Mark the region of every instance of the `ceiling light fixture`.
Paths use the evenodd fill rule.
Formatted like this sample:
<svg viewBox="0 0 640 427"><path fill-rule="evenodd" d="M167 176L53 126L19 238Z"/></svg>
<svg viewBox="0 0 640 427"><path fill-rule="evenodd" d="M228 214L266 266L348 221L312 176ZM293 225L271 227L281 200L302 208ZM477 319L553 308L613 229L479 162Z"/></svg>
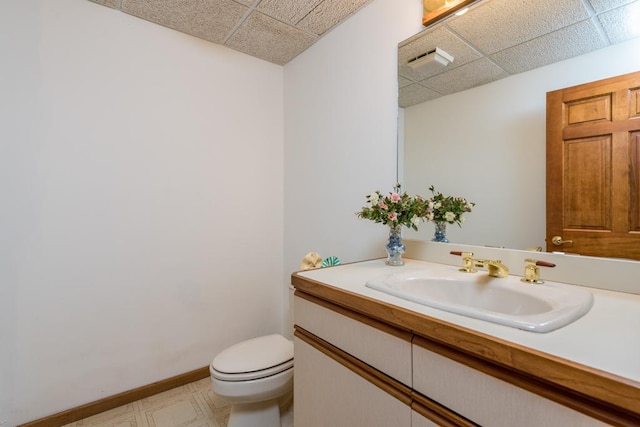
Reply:
<svg viewBox="0 0 640 427"><path fill-rule="evenodd" d="M435 49L426 53L409 60L408 64L411 69L417 72L423 73L427 71L437 70L437 69L448 66L455 58L440 48L436 47Z"/></svg>

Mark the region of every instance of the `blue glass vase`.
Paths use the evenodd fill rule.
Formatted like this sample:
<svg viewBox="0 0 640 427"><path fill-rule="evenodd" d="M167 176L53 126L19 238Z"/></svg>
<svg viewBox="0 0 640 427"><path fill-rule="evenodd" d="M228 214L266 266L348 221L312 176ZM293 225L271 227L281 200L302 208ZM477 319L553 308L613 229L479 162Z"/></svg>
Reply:
<svg viewBox="0 0 640 427"><path fill-rule="evenodd" d="M404 262L402 259L402 255L406 250L406 246L402 243L401 234L402 225L398 225L394 226L390 226L389 237L388 242L385 248L388 255L387 259L385 263L391 266L403 266Z"/></svg>
<svg viewBox="0 0 640 427"><path fill-rule="evenodd" d="M435 227L435 235L433 239L431 240L434 242L449 243L449 241L446 236L446 228L447 222L443 221L434 221Z"/></svg>

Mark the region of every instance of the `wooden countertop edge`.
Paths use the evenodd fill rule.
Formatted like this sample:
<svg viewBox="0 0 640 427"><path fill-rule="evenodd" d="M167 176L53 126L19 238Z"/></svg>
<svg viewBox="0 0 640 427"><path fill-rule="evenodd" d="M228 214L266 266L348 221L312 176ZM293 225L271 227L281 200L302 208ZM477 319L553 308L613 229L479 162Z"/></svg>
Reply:
<svg viewBox="0 0 640 427"><path fill-rule="evenodd" d="M533 349L505 340L465 328L428 316L307 278L301 277L295 272L292 276L292 284L298 290L390 324L397 328L410 331L417 335L506 368L531 377L537 380L555 385L583 396L593 401L618 408L640 419L640 383Z"/></svg>

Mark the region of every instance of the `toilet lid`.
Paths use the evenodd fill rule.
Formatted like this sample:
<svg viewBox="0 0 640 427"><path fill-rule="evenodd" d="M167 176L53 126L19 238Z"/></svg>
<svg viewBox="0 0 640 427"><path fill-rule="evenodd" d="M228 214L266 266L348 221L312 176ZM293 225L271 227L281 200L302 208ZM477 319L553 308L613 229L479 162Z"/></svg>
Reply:
<svg viewBox="0 0 640 427"><path fill-rule="evenodd" d="M246 377L246 375L237 375L243 374L255 373L259 375L249 375L249 377L261 377L266 375L263 371L268 370L271 375L281 371L293 365L293 343L281 335L275 334L244 341L228 348L215 357L211 365L214 370L221 374L230 374L242 377ZM220 375L226 377L230 375Z"/></svg>

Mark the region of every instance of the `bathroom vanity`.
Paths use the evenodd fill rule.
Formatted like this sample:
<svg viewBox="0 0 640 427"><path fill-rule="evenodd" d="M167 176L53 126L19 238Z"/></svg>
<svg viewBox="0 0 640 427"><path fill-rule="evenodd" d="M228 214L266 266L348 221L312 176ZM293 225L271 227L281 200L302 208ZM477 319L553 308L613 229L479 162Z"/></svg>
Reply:
<svg viewBox="0 0 640 427"><path fill-rule="evenodd" d="M640 425L640 294L588 287L594 298L592 309L572 323L550 332L538 333L484 321L419 304L364 286L367 281L400 271L425 270L435 267L457 269L460 260L443 253L456 246L431 244L427 257L421 250L413 251L403 267L386 266L383 259L294 273L291 281L296 290L294 301L295 337L294 413L296 427L325 425L340 426L527 426L555 426ZM507 254L511 275L522 275L515 264L521 264L527 253ZM560 267L552 276L565 277L567 268ZM570 259L567 264L587 261ZM471 274L484 275L486 270Z"/></svg>

